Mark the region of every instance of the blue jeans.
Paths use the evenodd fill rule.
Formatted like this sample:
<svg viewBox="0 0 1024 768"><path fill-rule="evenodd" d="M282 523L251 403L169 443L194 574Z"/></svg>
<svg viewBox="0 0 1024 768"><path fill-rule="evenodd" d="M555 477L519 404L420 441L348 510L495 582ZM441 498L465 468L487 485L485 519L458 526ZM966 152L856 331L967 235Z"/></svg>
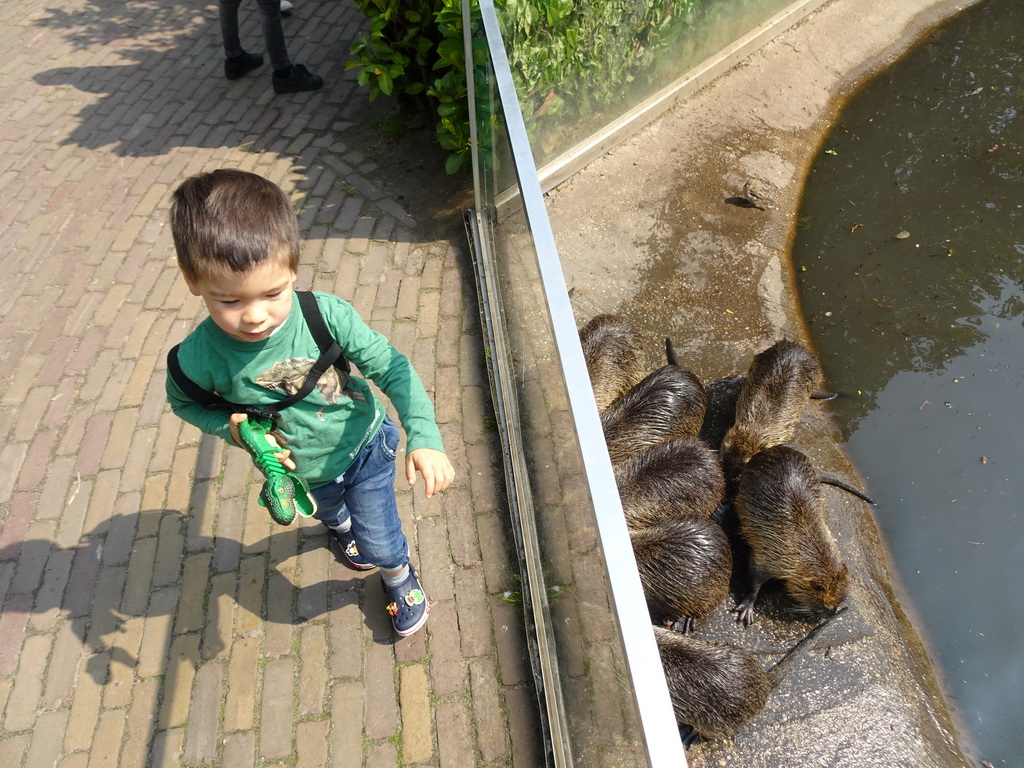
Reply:
<svg viewBox="0 0 1024 768"><path fill-rule="evenodd" d="M275 69L283 69L289 67L291 63L287 52L280 12L280 0L257 0L262 18L262 26L264 39L271 65ZM230 58L240 55L244 52L239 40L238 11L241 0L219 0L219 16L223 43L226 57Z"/></svg>
<svg viewBox="0 0 1024 768"><path fill-rule="evenodd" d="M400 438L398 428L386 416L381 426L339 480L311 489L318 505L318 512L313 516L326 525L336 525L351 517L352 532L361 555L384 570L396 570L408 562L408 544L401 527L394 487L396 471L396 452Z"/></svg>

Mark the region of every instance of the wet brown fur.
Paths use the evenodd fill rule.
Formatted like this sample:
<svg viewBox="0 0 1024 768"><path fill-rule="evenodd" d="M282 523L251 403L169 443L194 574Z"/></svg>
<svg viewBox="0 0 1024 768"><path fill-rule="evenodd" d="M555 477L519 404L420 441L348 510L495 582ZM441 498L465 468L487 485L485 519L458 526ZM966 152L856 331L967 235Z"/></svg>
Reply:
<svg viewBox="0 0 1024 768"><path fill-rule="evenodd" d="M633 387L602 415L602 424L612 465L620 464L641 451L663 442L685 436L698 436L702 425L707 403L706 393L703 385L695 375L675 365L668 364L654 371Z"/></svg>
<svg viewBox="0 0 1024 768"><path fill-rule="evenodd" d="M734 423L723 438L720 453L727 481L734 480L748 460L760 450L790 442L807 400L825 394L816 389L821 378L820 366L813 354L796 342L782 340L754 357L738 396Z"/></svg>
<svg viewBox="0 0 1024 768"><path fill-rule="evenodd" d="M738 606L738 619L749 625L754 619L754 603L763 584L773 578L781 580L789 596L801 612L816 615L835 613L849 590L849 574L824 519L824 507L818 478L809 460L800 452L786 446L776 446L760 452L750 459L740 476L734 506L741 536L751 549L750 571L752 584L750 595Z"/></svg>
<svg viewBox="0 0 1024 768"><path fill-rule="evenodd" d="M630 533L632 546L652 621L657 623L680 624L685 631L691 629L694 620L706 616L728 596L732 564L732 554L728 537L717 523L705 518L673 518Z"/></svg>
<svg viewBox="0 0 1024 768"><path fill-rule="evenodd" d="M601 414L644 377L644 368L641 357L642 339L640 332L621 316L602 314L594 317L579 331L580 339L598 410Z"/></svg>
<svg viewBox="0 0 1024 768"><path fill-rule="evenodd" d="M634 455L614 467L616 480L628 526L634 529L654 524L664 519L682 516L710 517L722 501L725 493L725 481L718 458L698 437L684 436L653 446Z"/></svg>
<svg viewBox="0 0 1024 768"><path fill-rule="evenodd" d="M763 709L771 690L770 680L750 653L735 645L703 641L655 626L654 631L677 723L692 727L697 734L708 739L731 738Z"/></svg>

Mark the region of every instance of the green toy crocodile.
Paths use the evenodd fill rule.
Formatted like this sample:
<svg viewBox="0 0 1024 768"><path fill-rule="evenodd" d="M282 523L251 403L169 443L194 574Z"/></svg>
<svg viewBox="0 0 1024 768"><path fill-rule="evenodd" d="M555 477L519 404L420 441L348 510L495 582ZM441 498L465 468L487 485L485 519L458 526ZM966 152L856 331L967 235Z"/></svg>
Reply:
<svg viewBox="0 0 1024 768"><path fill-rule="evenodd" d="M238 431L243 445L250 453L256 466L266 478L259 499L260 505L266 507L274 521L282 525L288 525L295 519L296 514L307 517L312 516L317 510L317 504L310 492L307 482L296 472L287 470L274 455L282 449L272 446L267 439L267 433L273 428L269 421L250 417L238 424Z"/></svg>

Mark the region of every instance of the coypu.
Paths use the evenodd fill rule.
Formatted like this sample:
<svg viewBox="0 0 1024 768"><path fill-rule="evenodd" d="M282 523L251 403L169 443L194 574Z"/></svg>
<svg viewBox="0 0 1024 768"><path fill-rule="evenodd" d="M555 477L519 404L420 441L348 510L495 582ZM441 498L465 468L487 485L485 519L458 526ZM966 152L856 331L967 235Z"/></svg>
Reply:
<svg viewBox="0 0 1024 768"><path fill-rule="evenodd" d="M719 525L706 518L679 517L664 520L654 525L630 532L632 546L652 621L668 625L685 634L694 628L695 619L706 616L728 596L732 565L732 553L728 538Z"/></svg>
<svg viewBox="0 0 1024 768"><path fill-rule="evenodd" d="M689 733L682 738L687 748L699 737L711 739L733 736L761 712L772 690L776 687L786 666L832 621L847 609L843 606L812 629L767 670L763 671L754 656L740 647L727 643L702 641L657 626L653 628L677 721Z"/></svg>
<svg viewBox="0 0 1024 768"><path fill-rule="evenodd" d="M622 317L608 314L594 316L579 332L580 341L598 409L601 414L644 377L644 368L640 353L642 338L640 332Z"/></svg>
<svg viewBox="0 0 1024 768"><path fill-rule="evenodd" d="M638 528L653 524L663 519L681 516L710 517L724 498L725 484L721 466L716 455L698 437L684 436L647 448L614 467L615 475L627 523L630 528Z"/></svg>
<svg viewBox="0 0 1024 768"><path fill-rule="evenodd" d="M601 417L609 454L613 465L621 463L633 455L656 444L682 436L696 436L701 428L707 401L704 386L696 376L675 364L670 342L666 339L666 351L669 362L648 375L619 399Z"/></svg>
<svg viewBox="0 0 1024 768"><path fill-rule="evenodd" d="M752 583L750 594L737 606L738 620L749 626L754 620L754 603L763 584L773 578L781 579L789 596L797 604L799 612L815 615L835 612L848 593L849 574L824 519L824 510L818 477L806 456L788 446L773 446L754 455L740 475L734 506L741 536L751 549L750 571Z"/></svg>
<svg viewBox="0 0 1024 768"><path fill-rule="evenodd" d="M821 376L820 366L813 354L796 342L781 340L771 347L755 355L738 395L734 422L722 440L720 454L727 481L734 481L750 457L762 449L786 443L791 439L807 399L831 399L836 395L816 388Z"/></svg>
<svg viewBox="0 0 1024 768"><path fill-rule="evenodd" d="M654 632L677 722L690 727L695 734L708 739L732 737L763 709L771 689L770 679L749 652L732 644L699 640L654 625Z"/></svg>

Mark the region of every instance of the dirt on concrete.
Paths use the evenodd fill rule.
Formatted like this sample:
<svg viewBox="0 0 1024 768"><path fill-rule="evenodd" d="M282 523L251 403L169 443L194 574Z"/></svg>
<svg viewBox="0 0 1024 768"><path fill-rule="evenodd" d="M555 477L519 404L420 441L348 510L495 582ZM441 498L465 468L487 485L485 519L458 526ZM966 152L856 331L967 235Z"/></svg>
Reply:
<svg viewBox="0 0 1024 768"><path fill-rule="evenodd" d="M797 297L789 254L805 175L843 102L872 75L897 59L941 21L974 4L967 0L833 0L548 194L548 210L579 324L602 311L624 314L647 334L649 366L660 364L664 338L671 335L680 361L707 382L743 373L754 354L783 336L810 345ZM899 600L882 541L867 504L846 494L826 490L829 523L852 575L849 608L796 653L775 676L775 687L764 712L732 741L698 743L688 754L692 766L927 766L931 768L979 764L963 736L907 606ZM744 629L724 604L696 635L735 642L759 654L768 668L814 626L786 615L783 600L759 600L757 623ZM819 469L858 483L856 471L839 445L826 406L811 405L793 442ZM760 197L757 208L743 203L753 189Z"/></svg>

